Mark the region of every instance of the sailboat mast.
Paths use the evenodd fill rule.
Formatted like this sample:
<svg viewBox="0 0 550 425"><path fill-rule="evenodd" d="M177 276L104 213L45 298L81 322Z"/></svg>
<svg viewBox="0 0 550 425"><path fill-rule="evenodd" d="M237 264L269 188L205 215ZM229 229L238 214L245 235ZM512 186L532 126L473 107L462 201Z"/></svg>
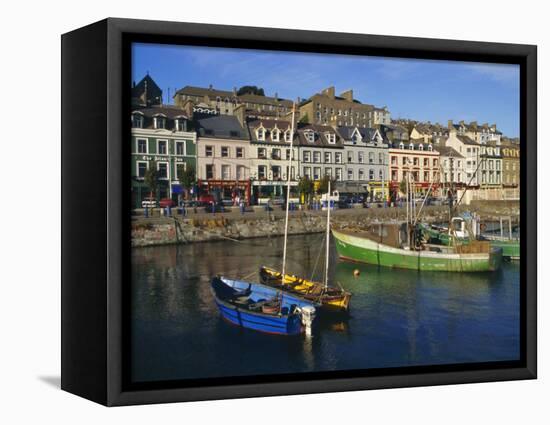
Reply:
<svg viewBox="0 0 550 425"><path fill-rule="evenodd" d="M284 279L286 267L287 240L288 230L289 209L290 187L290 180L292 167L293 147L294 132L295 130L294 126L295 120L295 103L294 101L292 111L292 116L290 138L290 154L288 159L287 176L287 188L286 205L285 222L284 239L283 258L281 283L284 283Z"/></svg>
<svg viewBox="0 0 550 425"><path fill-rule="evenodd" d="M327 214L326 237L326 250L325 273L325 290L328 286L328 281L329 259L330 236L330 214L331 208L330 201L331 193L330 178L328 181L327 205Z"/></svg>

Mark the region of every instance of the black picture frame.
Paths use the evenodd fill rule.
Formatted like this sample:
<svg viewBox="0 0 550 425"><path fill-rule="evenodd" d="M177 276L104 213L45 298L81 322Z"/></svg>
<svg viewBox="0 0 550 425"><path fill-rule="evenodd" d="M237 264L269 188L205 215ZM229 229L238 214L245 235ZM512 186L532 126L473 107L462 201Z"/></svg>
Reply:
<svg viewBox="0 0 550 425"><path fill-rule="evenodd" d="M107 406L310 393L527 379L535 379L537 375L537 240L536 158L537 142L537 47L526 45L321 32L110 18L62 35L62 359L62 389ZM129 361L127 356L129 309L125 293L129 284L129 232L128 149L124 141L129 139L129 79L130 43L136 41L179 44L378 56L520 64L521 216L521 286L520 293L521 359L516 362L500 362L460 365L415 367L370 371L354 371L261 377L214 379L207 382L164 382L147 385L132 385L127 379Z"/></svg>

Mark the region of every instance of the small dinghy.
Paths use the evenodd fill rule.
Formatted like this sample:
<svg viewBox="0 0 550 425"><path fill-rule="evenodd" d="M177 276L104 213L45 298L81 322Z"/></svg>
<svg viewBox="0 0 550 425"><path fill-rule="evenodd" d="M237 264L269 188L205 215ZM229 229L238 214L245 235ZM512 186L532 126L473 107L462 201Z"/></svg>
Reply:
<svg viewBox="0 0 550 425"><path fill-rule="evenodd" d="M240 281L235 281L218 276L213 278L211 284L216 303L223 318L233 324L245 328L265 333L285 335L298 335L304 332L311 335L311 328L315 315L315 307L309 302L280 293L266 291L266 286L253 283L247 283ZM265 295L276 295L265 299Z"/></svg>

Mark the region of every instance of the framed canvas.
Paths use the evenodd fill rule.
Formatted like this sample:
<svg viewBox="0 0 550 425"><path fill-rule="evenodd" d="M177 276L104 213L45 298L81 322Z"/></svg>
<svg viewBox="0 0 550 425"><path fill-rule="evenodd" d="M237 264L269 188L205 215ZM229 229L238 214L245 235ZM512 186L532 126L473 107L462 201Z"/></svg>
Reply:
<svg viewBox="0 0 550 425"><path fill-rule="evenodd" d="M119 405L526 379L536 379L536 80L537 46L119 19L108 19L62 35L62 389L105 405Z"/></svg>

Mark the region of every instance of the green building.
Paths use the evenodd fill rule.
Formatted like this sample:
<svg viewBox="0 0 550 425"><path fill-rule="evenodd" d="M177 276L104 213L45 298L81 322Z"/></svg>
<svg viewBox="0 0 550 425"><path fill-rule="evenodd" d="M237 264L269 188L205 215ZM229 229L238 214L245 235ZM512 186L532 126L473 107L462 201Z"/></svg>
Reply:
<svg viewBox="0 0 550 425"><path fill-rule="evenodd" d="M196 171L196 133L191 131L189 118L182 109L165 105L163 106L138 106L133 108L131 119L132 123L131 140L131 170L132 182L131 187L133 208L141 208L143 199L150 197L150 188L146 187L145 178L147 170L151 167L156 167L158 174L158 183L156 193L152 194L157 200L171 198L175 203L183 192L179 183L178 170L191 168Z"/></svg>

